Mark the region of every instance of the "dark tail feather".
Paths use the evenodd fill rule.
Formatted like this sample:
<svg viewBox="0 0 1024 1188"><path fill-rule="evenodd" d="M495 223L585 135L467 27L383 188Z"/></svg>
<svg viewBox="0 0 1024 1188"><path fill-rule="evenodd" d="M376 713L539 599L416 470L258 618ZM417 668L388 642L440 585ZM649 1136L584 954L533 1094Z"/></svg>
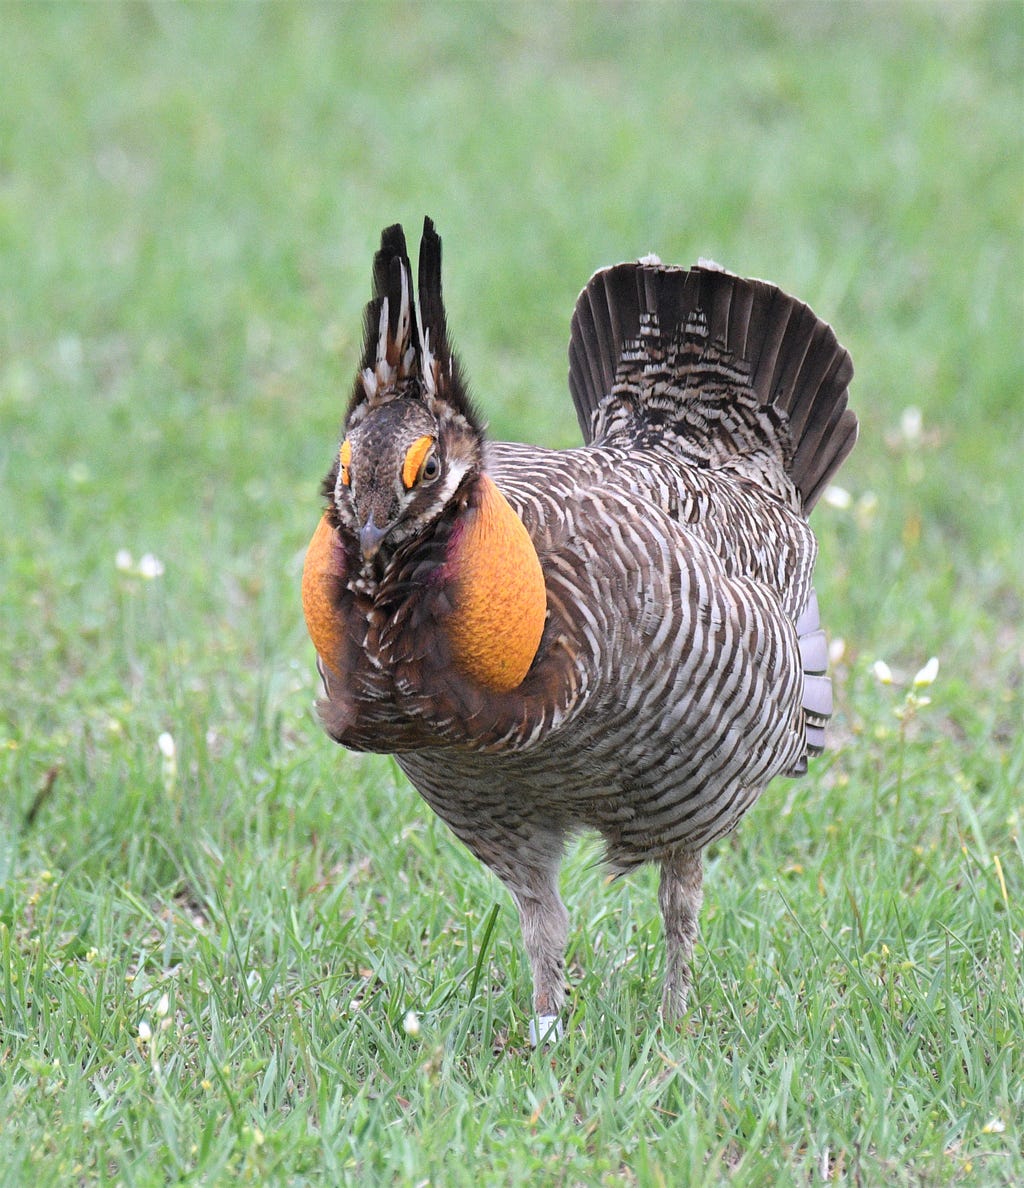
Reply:
<svg viewBox="0 0 1024 1188"><path fill-rule="evenodd" d="M800 494L803 510L809 511L856 441L857 420L846 405L853 364L831 329L807 307L766 282L744 279L710 265L681 270L648 258L637 263L619 265L596 273L579 297L573 319L569 355L569 386L586 441L622 434L627 423L635 439L662 433L694 448L686 454L720 460L728 453L776 456Z"/></svg>

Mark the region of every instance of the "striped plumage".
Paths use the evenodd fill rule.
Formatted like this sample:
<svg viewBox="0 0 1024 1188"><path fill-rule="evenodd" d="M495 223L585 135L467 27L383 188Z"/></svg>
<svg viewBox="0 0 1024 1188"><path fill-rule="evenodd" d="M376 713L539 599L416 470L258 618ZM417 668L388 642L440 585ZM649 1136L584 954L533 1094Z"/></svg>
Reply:
<svg viewBox="0 0 1024 1188"><path fill-rule="evenodd" d="M683 271L650 258L597 272L581 295L572 322L569 383L586 444L567 451L488 441L468 400L447 337L440 283L440 242L427 219L420 251L418 305L401 227L386 229L376 261L363 356L338 461L325 481L326 511L307 557L302 596L327 695L319 705L327 732L350 749L392 752L414 785L469 849L501 878L515 898L534 975L534 1012L544 1028L554 1024L563 1001L567 915L557 889L565 838L584 827L601 833L614 871L658 861L667 953L663 1008L672 1017L684 1011L701 893L701 850L731 829L776 774L799 775L822 746L831 704L826 647L812 587L816 547L806 516L856 438L856 419L846 406L852 364L831 330L803 305L763 282L740 279L710 264Z"/></svg>

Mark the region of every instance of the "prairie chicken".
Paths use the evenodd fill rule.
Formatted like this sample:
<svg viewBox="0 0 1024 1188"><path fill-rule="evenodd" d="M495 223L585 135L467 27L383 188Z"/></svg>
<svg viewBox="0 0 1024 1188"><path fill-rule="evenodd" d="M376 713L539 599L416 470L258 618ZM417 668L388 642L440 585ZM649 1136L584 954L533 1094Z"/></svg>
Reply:
<svg viewBox="0 0 1024 1188"><path fill-rule="evenodd" d="M572 318L568 383L586 444L563 451L487 440L449 341L441 288L441 242L428 218L420 246L417 301L402 227L386 228L375 261L363 353L338 455L322 487L327 506L309 547L302 582L304 610L326 693L318 707L328 735L353 750L393 753L412 783L462 842L504 882L516 904L534 981L532 1040L560 1029L568 916L559 894L559 869L566 838L584 828L600 832L614 873L657 861L666 949L662 1010L670 1019L685 1012L702 892L702 850L734 827L775 775L800 775L822 747L831 705L826 643L811 582L817 547L806 516L857 438L857 418L845 407L853 365L829 326L778 288L703 264L685 271L650 257L598 271L582 292Z"/></svg>

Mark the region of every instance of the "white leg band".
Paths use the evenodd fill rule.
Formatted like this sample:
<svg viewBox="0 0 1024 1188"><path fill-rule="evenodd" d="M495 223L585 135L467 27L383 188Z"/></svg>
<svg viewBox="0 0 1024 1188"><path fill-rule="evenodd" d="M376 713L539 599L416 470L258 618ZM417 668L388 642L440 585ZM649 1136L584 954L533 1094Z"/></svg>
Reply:
<svg viewBox="0 0 1024 1188"><path fill-rule="evenodd" d="M563 1034L563 1027L558 1015L541 1015L530 1020L529 1028L529 1040L531 1047L536 1048L541 1042L548 1043L554 1043L561 1039Z"/></svg>

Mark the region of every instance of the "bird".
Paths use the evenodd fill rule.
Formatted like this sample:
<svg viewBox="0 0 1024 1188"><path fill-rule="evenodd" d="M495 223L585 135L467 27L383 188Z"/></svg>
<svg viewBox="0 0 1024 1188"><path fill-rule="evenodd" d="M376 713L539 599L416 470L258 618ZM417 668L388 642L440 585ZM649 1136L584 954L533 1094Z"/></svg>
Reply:
<svg viewBox="0 0 1024 1188"><path fill-rule="evenodd" d="M597 270L578 297L570 326L568 386L584 443L561 449L490 440L451 343L442 292L441 239L429 217L423 225L415 287L402 224L383 230L365 317L362 355L302 576L302 602L324 692L317 709L327 735L351 751L390 753L429 806L510 892L534 980L529 1042L553 1042L562 1034L569 918L558 883L567 842L583 831L600 834L611 877L656 863L665 950L661 1000L662 1019L678 1025L687 1014L707 846L731 832L775 776L801 776L822 749L832 708L827 642L812 581L818 547L807 516L856 442L859 422L847 403L853 363L830 326L782 289L703 260L691 268L666 265L655 255Z"/></svg>

